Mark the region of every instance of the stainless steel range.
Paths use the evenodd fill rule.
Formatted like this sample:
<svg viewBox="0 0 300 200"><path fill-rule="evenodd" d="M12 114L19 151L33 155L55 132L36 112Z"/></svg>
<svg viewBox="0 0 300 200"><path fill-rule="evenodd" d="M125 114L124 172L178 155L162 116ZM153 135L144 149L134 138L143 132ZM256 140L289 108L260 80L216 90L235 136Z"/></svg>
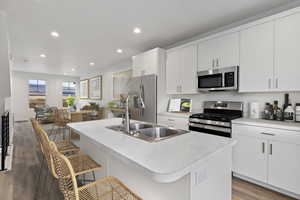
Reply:
<svg viewBox="0 0 300 200"><path fill-rule="evenodd" d="M225 137L231 137L231 120L239 118L243 116L243 102L219 101L205 101L204 104L204 109L203 113L194 114L189 117L189 130L201 132Z"/></svg>

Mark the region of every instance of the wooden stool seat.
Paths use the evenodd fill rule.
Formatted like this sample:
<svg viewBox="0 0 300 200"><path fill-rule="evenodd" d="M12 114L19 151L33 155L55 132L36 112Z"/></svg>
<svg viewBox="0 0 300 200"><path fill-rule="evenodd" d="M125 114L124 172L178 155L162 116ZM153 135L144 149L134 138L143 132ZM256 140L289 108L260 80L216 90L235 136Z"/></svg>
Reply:
<svg viewBox="0 0 300 200"><path fill-rule="evenodd" d="M59 142L53 142L56 144L58 151L62 153L77 152L81 149L70 141L61 141Z"/></svg>
<svg viewBox="0 0 300 200"><path fill-rule="evenodd" d="M95 171L101 169L102 166L96 162L91 158L87 155L79 153L80 154L75 154L67 157L69 160L74 170L75 176L76 176L87 173Z"/></svg>
<svg viewBox="0 0 300 200"><path fill-rule="evenodd" d="M79 198L81 200L88 200L86 199L93 200L124 200L141 200L141 198L140 198L131 191L122 183L116 178L114 177L105 177L94 182L78 188Z"/></svg>

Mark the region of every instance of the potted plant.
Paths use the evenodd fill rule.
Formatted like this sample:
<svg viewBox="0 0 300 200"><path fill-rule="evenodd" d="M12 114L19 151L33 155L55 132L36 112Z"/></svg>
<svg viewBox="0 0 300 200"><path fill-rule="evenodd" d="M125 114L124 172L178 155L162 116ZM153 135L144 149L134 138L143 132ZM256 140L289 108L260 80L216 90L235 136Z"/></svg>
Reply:
<svg viewBox="0 0 300 200"><path fill-rule="evenodd" d="M94 117L98 116L98 112L100 108L99 104L98 104L94 102L90 102L89 105L90 103L90 108L92 111L91 116Z"/></svg>
<svg viewBox="0 0 300 200"><path fill-rule="evenodd" d="M66 100L66 102L71 112L75 112L76 111L75 98L74 96L68 96Z"/></svg>

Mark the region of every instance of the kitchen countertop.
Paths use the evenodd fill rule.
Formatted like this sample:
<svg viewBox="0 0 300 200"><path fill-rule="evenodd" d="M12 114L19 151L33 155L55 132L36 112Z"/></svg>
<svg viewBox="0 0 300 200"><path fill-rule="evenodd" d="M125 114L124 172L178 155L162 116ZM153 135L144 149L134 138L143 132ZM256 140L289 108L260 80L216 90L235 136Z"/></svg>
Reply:
<svg viewBox="0 0 300 200"><path fill-rule="evenodd" d="M98 144L103 145L110 150L133 162L144 169L146 173L150 174L155 181L160 182L173 182L186 175L207 159L216 154L235 144L235 140L228 138L215 136L207 134L202 134L198 132L192 132L157 142L150 143L137 138L132 137L106 128L106 126L117 125L121 124L121 119L119 118L110 119L67 124L68 126L80 134L89 138Z"/></svg>
<svg viewBox="0 0 300 200"><path fill-rule="evenodd" d="M185 118L189 118L190 115L201 112L199 111L195 111L191 112L162 112L158 113L158 116L163 116L172 117Z"/></svg>
<svg viewBox="0 0 300 200"><path fill-rule="evenodd" d="M259 126L271 128L283 129L287 130L296 131L300 131L300 123L294 122L277 121L273 120L256 119L244 118L239 118L232 121L233 124L241 124L255 126Z"/></svg>

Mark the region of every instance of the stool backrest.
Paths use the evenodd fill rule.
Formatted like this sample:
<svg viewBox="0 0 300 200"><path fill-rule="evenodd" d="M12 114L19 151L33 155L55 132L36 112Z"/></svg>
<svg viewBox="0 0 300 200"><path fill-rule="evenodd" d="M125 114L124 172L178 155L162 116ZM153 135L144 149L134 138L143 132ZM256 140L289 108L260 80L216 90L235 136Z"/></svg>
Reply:
<svg viewBox="0 0 300 200"><path fill-rule="evenodd" d="M52 154L54 170L57 175L60 189L64 196L64 200L79 200L79 198L77 182L73 168L68 158L59 152L58 152L56 147L54 143L50 141L50 146L52 150Z"/></svg>

